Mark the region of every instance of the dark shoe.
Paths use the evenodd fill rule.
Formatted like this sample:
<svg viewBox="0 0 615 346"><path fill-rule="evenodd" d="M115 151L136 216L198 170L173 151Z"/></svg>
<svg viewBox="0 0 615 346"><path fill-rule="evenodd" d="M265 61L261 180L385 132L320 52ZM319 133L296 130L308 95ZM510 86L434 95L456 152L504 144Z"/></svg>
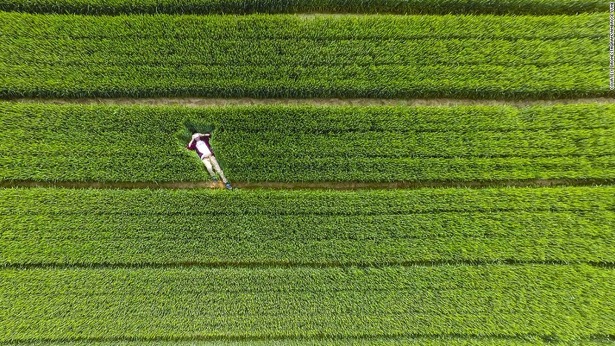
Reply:
<svg viewBox="0 0 615 346"><path fill-rule="evenodd" d="M212 177L212 181L215 183L219 182L218 181L218 178L216 177Z"/></svg>
<svg viewBox="0 0 615 346"><path fill-rule="evenodd" d="M232 187L230 183L226 183L225 186L226 189L228 190L232 190Z"/></svg>

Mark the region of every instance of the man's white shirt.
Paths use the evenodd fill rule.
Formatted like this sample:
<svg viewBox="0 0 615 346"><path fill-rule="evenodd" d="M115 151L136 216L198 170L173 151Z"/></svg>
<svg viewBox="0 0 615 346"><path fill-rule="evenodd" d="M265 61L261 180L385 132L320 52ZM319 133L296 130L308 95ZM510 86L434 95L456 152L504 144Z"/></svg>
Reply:
<svg viewBox="0 0 615 346"><path fill-rule="evenodd" d="M200 137L205 135L198 133L197 133L192 136L192 139L196 141L196 147L199 152L203 154L204 157L207 157L212 155L212 154L210 150L204 141L200 140Z"/></svg>

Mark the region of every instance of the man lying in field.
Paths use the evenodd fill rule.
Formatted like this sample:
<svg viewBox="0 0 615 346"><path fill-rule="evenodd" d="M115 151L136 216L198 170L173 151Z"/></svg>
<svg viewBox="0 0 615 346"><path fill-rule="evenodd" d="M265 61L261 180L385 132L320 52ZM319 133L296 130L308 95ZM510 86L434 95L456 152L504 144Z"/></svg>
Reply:
<svg viewBox="0 0 615 346"><path fill-rule="evenodd" d="M195 150L199 157L201 159L210 175L211 175L213 182L217 181L216 173L218 174L228 190L232 189L231 184L227 180L214 155L209 142L211 135L210 133L200 134L202 133L193 132L192 138L188 145L187 144L187 149L191 150Z"/></svg>

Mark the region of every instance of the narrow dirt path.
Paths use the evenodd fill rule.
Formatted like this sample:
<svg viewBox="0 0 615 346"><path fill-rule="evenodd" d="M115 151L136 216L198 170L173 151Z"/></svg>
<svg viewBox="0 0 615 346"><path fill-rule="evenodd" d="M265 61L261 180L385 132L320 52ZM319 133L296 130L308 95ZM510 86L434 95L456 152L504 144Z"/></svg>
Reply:
<svg viewBox="0 0 615 346"><path fill-rule="evenodd" d="M328 106L393 106L397 105L420 106L446 106L469 105L507 105L521 107L535 105L551 105L581 103L604 104L615 104L615 98L587 98L540 100L522 100L456 99L441 98L429 99L378 99L364 98L350 99L328 98L296 99L266 99L244 98L213 98L181 97L179 98L110 98L48 99L28 98L12 99L7 101L32 103L33 102L53 104L89 104L112 105L137 105L170 106L204 107L213 106L270 105L305 105Z"/></svg>
<svg viewBox="0 0 615 346"><path fill-rule="evenodd" d="M537 187L560 186L578 186L611 185L615 183L615 179L527 179L525 180L473 181L432 181L410 182L324 182L295 182L291 183L279 182L232 182L233 186L240 189L273 189L296 190L312 189L319 190L353 190L376 189L410 189L433 188L486 188L509 187ZM220 182L215 183L207 181L185 182L163 182L159 183L151 182L47 182L25 181L0 181L0 188L24 187L29 188L37 187L52 188L97 189L224 189L224 185Z"/></svg>
<svg viewBox="0 0 615 346"><path fill-rule="evenodd" d="M351 267L369 268L377 266L414 267L418 266L425 267L434 267L454 265L488 266L497 265L527 265L525 264L560 266L574 264L584 264L599 268L615 268L613 261L595 262L579 261L575 262L552 260L512 260L508 259L492 260L421 260L407 261L343 262L336 261L318 262L298 262L264 261L226 262L222 261L216 262L187 262L183 261L169 262L108 263L17 263L3 264L2 269L39 269L56 270L80 268L85 269L134 269L138 268L161 269L196 268L247 268L251 269L300 268L340 268Z"/></svg>

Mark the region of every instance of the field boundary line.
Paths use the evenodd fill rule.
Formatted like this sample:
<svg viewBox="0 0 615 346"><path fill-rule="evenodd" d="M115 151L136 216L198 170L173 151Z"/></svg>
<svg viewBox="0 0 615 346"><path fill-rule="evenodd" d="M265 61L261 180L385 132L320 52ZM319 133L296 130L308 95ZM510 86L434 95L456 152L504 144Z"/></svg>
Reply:
<svg viewBox="0 0 615 346"><path fill-rule="evenodd" d="M332 262L320 263L316 262L310 263L306 262L300 263L267 261L263 262L186 262L164 263L48 263L6 263L0 264L0 270L31 270L36 269L55 270L78 269L110 270L121 269L179 269L186 268L219 269L237 268L242 269L296 269L300 268L315 269L344 268L376 268L399 267L429 267L452 266L520 266L531 265L554 266L587 265L594 267L608 269L615 269L615 262L573 261L529 261L504 259L491 261L479 260L474 261L468 260L436 260L432 261L426 260L390 262L373 263L365 262Z"/></svg>
<svg viewBox="0 0 615 346"><path fill-rule="evenodd" d="M433 334L399 333L397 334L370 334L347 336L349 335L321 334L315 334L310 336L290 335L273 335L267 336L245 335L208 335L174 336L136 337L75 337L64 339L41 338L6 341L0 341L0 345L17 345L34 344L39 345L43 343L64 344L68 344L76 342L95 342L100 343L123 342L133 342L137 344L144 342L197 342L202 341L206 342L211 341L249 342L284 341L333 341L340 340L361 342L359 341L397 339L416 339L431 340L452 339L481 340L507 340L526 341L530 342L538 339L548 342L553 342L552 337L536 334L508 335L473 335L453 333L433 335ZM590 335L577 339L580 341L586 341L599 340L612 337L608 335Z"/></svg>
<svg viewBox="0 0 615 346"><path fill-rule="evenodd" d="M473 188L477 189L486 188L515 187L541 187L615 185L615 177L610 179L534 179L512 180L474 181L429 181L407 182L232 182L233 186L240 189L305 190L356 190L379 189L411 189L434 188ZM0 181L0 188L59 188L82 189L223 189L224 185L220 182L216 183L208 181L166 182L72 182L43 182L18 180L14 181Z"/></svg>
<svg viewBox="0 0 615 346"><path fill-rule="evenodd" d="M302 99L280 98L214 98L192 97L160 97L156 98L71 98L64 99L54 98L9 98L2 101L26 103L99 105L124 105L205 107L228 106L285 105L289 106L298 105L331 106L453 106L469 105L486 106L508 105L518 107L524 107L538 105L558 105L583 103L588 104L615 104L615 98L598 98L554 99L520 100L472 99L436 98L398 99L356 98L343 99L339 98L308 98Z"/></svg>

